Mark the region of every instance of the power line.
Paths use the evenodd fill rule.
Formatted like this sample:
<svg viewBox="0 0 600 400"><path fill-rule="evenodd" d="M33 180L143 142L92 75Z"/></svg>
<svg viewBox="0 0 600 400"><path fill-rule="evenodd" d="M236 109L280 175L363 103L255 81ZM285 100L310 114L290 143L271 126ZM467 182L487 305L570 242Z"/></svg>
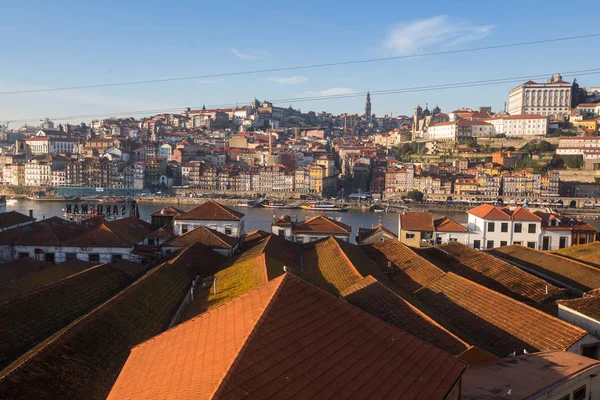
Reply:
<svg viewBox="0 0 600 400"><path fill-rule="evenodd" d="M543 74L515 77L463 82L424 86L370 91L371 96L376 96L419 92L424 91L454 89L474 87L520 82L547 77L549 74ZM180 107L111 113L90 114L71 116L64 116L46 117L54 120L71 120L78 119L103 118L139 115L143 114L150 115L160 113L179 112L187 107L184 106ZM368 92L354 92L344 94L317 96L310 96L272 100L271 103L294 103L310 101L328 100L361 97L365 96ZM562 76L583 76L600 74L600 68L571 71L562 73ZM211 105L206 107L210 109L231 108L243 102L230 103ZM15 120L9 121L12 123L35 122L47 118L44 117ZM201 108L201 106L191 107L192 108Z"/></svg>
<svg viewBox="0 0 600 400"><path fill-rule="evenodd" d="M180 81L206 79L245 75L268 73L320 68L349 65L408 59L453 54L526 46L572 40L596 37L600 36L600 33L590 34L523 42L495 45L464 49L441 51L426 53L398 56L345 61L276 68L211 74L196 76L180 77L157 79L97 84L51 88L44 88L24 90L0 92L0 95L19 94L48 92L72 90L110 87L136 85Z"/></svg>

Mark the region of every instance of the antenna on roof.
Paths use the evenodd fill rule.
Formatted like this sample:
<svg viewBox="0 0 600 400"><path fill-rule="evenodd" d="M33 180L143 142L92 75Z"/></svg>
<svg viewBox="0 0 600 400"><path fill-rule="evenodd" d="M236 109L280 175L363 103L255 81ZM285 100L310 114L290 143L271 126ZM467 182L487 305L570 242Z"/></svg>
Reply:
<svg viewBox="0 0 600 400"><path fill-rule="evenodd" d="M548 287L546 284L545 289L545 294L548 295Z"/></svg>
<svg viewBox="0 0 600 400"><path fill-rule="evenodd" d="M283 271L286 273L291 272L291 269L284 265L283 267Z"/></svg>
<svg viewBox="0 0 600 400"><path fill-rule="evenodd" d="M217 281L216 276L213 281L213 295L216 295L216 279Z"/></svg>

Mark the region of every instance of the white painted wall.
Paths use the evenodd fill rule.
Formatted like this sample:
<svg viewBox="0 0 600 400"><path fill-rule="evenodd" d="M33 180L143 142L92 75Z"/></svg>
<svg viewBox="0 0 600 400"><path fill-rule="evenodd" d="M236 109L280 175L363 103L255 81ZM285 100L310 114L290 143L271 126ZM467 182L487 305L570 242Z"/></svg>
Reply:
<svg viewBox="0 0 600 400"><path fill-rule="evenodd" d="M174 229L175 235L180 236L182 233L182 225L187 225L187 230L188 232L198 227L203 226L213 229L226 235L227 228L231 229L231 234L228 236L239 237L245 234L244 225L244 217L242 217L240 221L219 221L197 220L174 220Z"/></svg>

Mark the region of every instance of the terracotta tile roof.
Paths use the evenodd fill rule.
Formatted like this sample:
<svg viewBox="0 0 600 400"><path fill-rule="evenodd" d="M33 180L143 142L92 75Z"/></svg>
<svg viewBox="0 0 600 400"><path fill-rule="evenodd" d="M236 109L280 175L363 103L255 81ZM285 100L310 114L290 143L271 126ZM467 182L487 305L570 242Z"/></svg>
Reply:
<svg viewBox="0 0 600 400"><path fill-rule="evenodd" d="M479 365L483 365L493 363L501 360L502 358L498 357L475 346L472 346L457 356L460 360L465 362L471 367Z"/></svg>
<svg viewBox="0 0 600 400"><path fill-rule="evenodd" d="M199 242L212 249L225 249L229 250L234 248L239 242L239 238L234 238L212 229L202 226L200 226L180 236L178 236L163 244L163 246L170 247L186 247L193 243Z"/></svg>
<svg viewBox="0 0 600 400"><path fill-rule="evenodd" d="M130 217L107 222L102 224L68 242L64 243L65 246L84 247L124 247L129 248L140 242L152 232L153 230L150 224L136 217Z"/></svg>
<svg viewBox="0 0 600 400"><path fill-rule="evenodd" d="M349 235L351 232L351 227L338 221L332 219L321 214L298 223L292 230L293 234L307 233L308 234L339 235Z"/></svg>
<svg viewBox="0 0 600 400"><path fill-rule="evenodd" d="M385 227L381 225L379 225L372 228L367 228L359 227L357 237L357 241L363 241L380 232L382 232L386 237L391 238L397 238L398 235Z"/></svg>
<svg viewBox="0 0 600 400"><path fill-rule="evenodd" d="M135 347L108 399L164 397L197 399L250 397L295 398L321 398L335 396L342 398L381 398L387 396L405 399L443 399L459 380L465 368L464 364L446 353L413 337L293 276L288 274Z"/></svg>
<svg viewBox="0 0 600 400"><path fill-rule="evenodd" d="M510 215L509 215L501 209L497 207L493 206L489 204L482 204L478 206L467 211L470 214L483 219L500 220L511 220Z"/></svg>
<svg viewBox="0 0 600 400"><path fill-rule="evenodd" d="M230 208L213 201L207 201L207 202L189 211L174 217L177 220L207 220L230 221L240 221L245 215Z"/></svg>
<svg viewBox="0 0 600 400"><path fill-rule="evenodd" d="M584 297L568 300L562 300L558 301L559 306L563 306L573 310L595 320L600 321L600 295L597 291L593 291L587 293Z"/></svg>
<svg viewBox="0 0 600 400"><path fill-rule="evenodd" d="M0 229L3 229L15 226L21 224L35 221L35 219L28 216L15 211L9 211L4 213L0 213Z"/></svg>
<svg viewBox="0 0 600 400"><path fill-rule="evenodd" d="M14 280L22 278L29 274L41 271L45 269L54 267L54 265L28 257L17 259L6 263L0 264L0 285L6 284Z"/></svg>
<svg viewBox="0 0 600 400"><path fill-rule="evenodd" d="M548 277L582 292L586 292L600 287L600 270L591 266L553 254L517 245L512 245L489 250L489 253L495 256L531 270L535 273L542 274Z"/></svg>
<svg viewBox="0 0 600 400"><path fill-rule="evenodd" d="M145 238L167 239L168 239L174 236L174 232L173 227L165 226L163 226L149 233Z"/></svg>
<svg viewBox="0 0 600 400"><path fill-rule="evenodd" d="M292 221L290 216L288 215L282 215L273 221L272 225L275 226L294 226L294 224Z"/></svg>
<svg viewBox="0 0 600 400"><path fill-rule="evenodd" d="M341 295L351 304L388 323L410 334L451 354L456 355L463 352L468 348L467 344L437 323L420 310L415 307L371 276L367 276L355 284L342 291Z"/></svg>
<svg viewBox="0 0 600 400"><path fill-rule="evenodd" d="M433 222L436 232L470 232L467 228L460 224L445 216L435 219Z"/></svg>
<svg viewBox="0 0 600 400"><path fill-rule="evenodd" d="M599 361L569 352L550 351L507 358L491 364L475 367L470 367L463 377L462 386L462 398L466 400L482 400L529 399L552 398L557 386L562 384L593 368L598 368ZM506 395L510 387L511 391L510 397Z"/></svg>
<svg viewBox="0 0 600 400"><path fill-rule="evenodd" d="M450 272L415 293L416 297L437 314L442 320L446 319L462 331L455 333L459 336L466 332L471 340L475 340L478 343L469 342L500 357L506 357L514 351L521 351L525 349L529 352L553 350L565 350L588 334L584 330L527 305L463 278Z"/></svg>
<svg viewBox="0 0 600 400"><path fill-rule="evenodd" d="M59 246L69 240L82 235L90 229L86 225L66 221L57 217L47 219L21 227L10 229L0 233L0 244L11 245L36 246Z"/></svg>
<svg viewBox="0 0 600 400"><path fill-rule="evenodd" d="M392 279L398 287L407 292L412 293L419 289L440 278L444 275L444 272L439 268L420 256L407 246L395 239L389 239L382 242L366 245L361 247L378 265L382 271L389 271L388 262L392 264L394 271Z"/></svg>
<svg viewBox="0 0 600 400"><path fill-rule="evenodd" d="M562 249L553 251L552 253L584 263L597 267L600 267L600 242L594 242L583 245L578 245L572 246Z"/></svg>
<svg viewBox="0 0 600 400"><path fill-rule="evenodd" d="M433 218L431 212L405 212L399 215L400 223L400 229L404 230L415 231L434 231Z"/></svg>
<svg viewBox="0 0 600 400"><path fill-rule="evenodd" d="M173 216L171 217L177 216L184 213L184 211L180 209L170 206L166 206L162 208L163 209L157 211L152 214L151 215L151 216L164 217Z"/></svg>
<svg viewBox="0 0 600 400"><path fill-rule="evenodd" d="M386 279L377 266L360 247L330 236L324 239L304 245L303 254L304 269L298 275L307 281L323 289L336 294L359 282L364 276L372 275L379 279Z"/></svg>
<svg viewBox="0 0 600 400"><path fill-rule="evenodd" d="M57 265L48 264L50 267L29 274L19 279L14 280L9 283L0 286L0 301L4 300L37 290L45 286L59 281L92 267L92 263L76 259L73 259Z"/></svg>
<svg viewBox="0 0 600 400"><path fill-rule="evenodd" d="M132 347L166 329L195 277L202 274L207 265L192 260L203 260L203 253L216 253L201 246L191 246L172 259L153 268L129 286L39 344L0 372L0 398L53 398L76 399L104 399L108 394ZM52 310L62 310L63 308L53 307ZM56 316L49 313L48 318ZM74 299L79 298L73 293Z"/></svg>
<svg viewBox="0 0 600 400"><path fill-rule="evenodd" d="M248 232L244 238L244 243L249 243L255 240L263 238L271 234L271 233L264 231L260 230L256 230L254 231Z"/></svg>
<svg viewBox="0 0 600 400"><path fill-rule="evenodd" d="M517 300L530 303L546 303L563 295L565 290L554 285L511 264L501 260L489 254L457 242L440 245L436 248L419 249L417 252L446 272L451 272Z"/></svg>
<svg viewBox="0 0 600 400"><path fill-rule="evenodd" d="M117 269L111 264L106 264L88 269L83 272L33 291L0 302L0 324L3 328L0 332L0 368L5 366L45 339L110 297L123 288L132 281L131 277Z"/></svg>
<svg viewBox="0 0 600 400"><path fill-rule="evenodd" d="M541 221L542 219L541 217L520 206L518 206L512 209L508 207L503 208L502 211L509 215L513 220L536 221Z"/></svg>

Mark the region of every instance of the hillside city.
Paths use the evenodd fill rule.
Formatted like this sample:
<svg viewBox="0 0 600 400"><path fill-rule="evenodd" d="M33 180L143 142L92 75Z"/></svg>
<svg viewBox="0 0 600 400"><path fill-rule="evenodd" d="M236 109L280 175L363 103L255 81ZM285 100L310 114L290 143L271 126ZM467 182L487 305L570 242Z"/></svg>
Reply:
<svg viewBox="0 0 600 400"><path fill-rule="evenodd" d="M104 188L117 195L135 195L173 190L176 195L189 195L197 191L225 194L232 193L253 196L258 193L271 196L310 195L316 198L344 198L354 194L369 194L377 199L401 199L412 191L421 192L423 197L440 200L456 194L459 199L495 199L502 196L519 200L540 198L549 201L558 196L590 199L589 204L596 204L600 189L596 173L600 168L600 140L596 136L600 119L600 87L580 88L577 82L568 83L558 74L541 83L528 81L511 90L505 110L493 110L489 107L461 108L445 112L436 106L416 106L412 115L372 115L371 96L367 92L363 114L334 114L274 106L268 101L253 100L250 104L218 109L185 109L180 113L158 114L151 117L110 118L78 124L57 124L46 118L39 127L4 125L0 138L3 144L0 160L1 182L7 186L6 194L33 193L60 188ZM61 193L78 193L64 189Z"/></svg>

